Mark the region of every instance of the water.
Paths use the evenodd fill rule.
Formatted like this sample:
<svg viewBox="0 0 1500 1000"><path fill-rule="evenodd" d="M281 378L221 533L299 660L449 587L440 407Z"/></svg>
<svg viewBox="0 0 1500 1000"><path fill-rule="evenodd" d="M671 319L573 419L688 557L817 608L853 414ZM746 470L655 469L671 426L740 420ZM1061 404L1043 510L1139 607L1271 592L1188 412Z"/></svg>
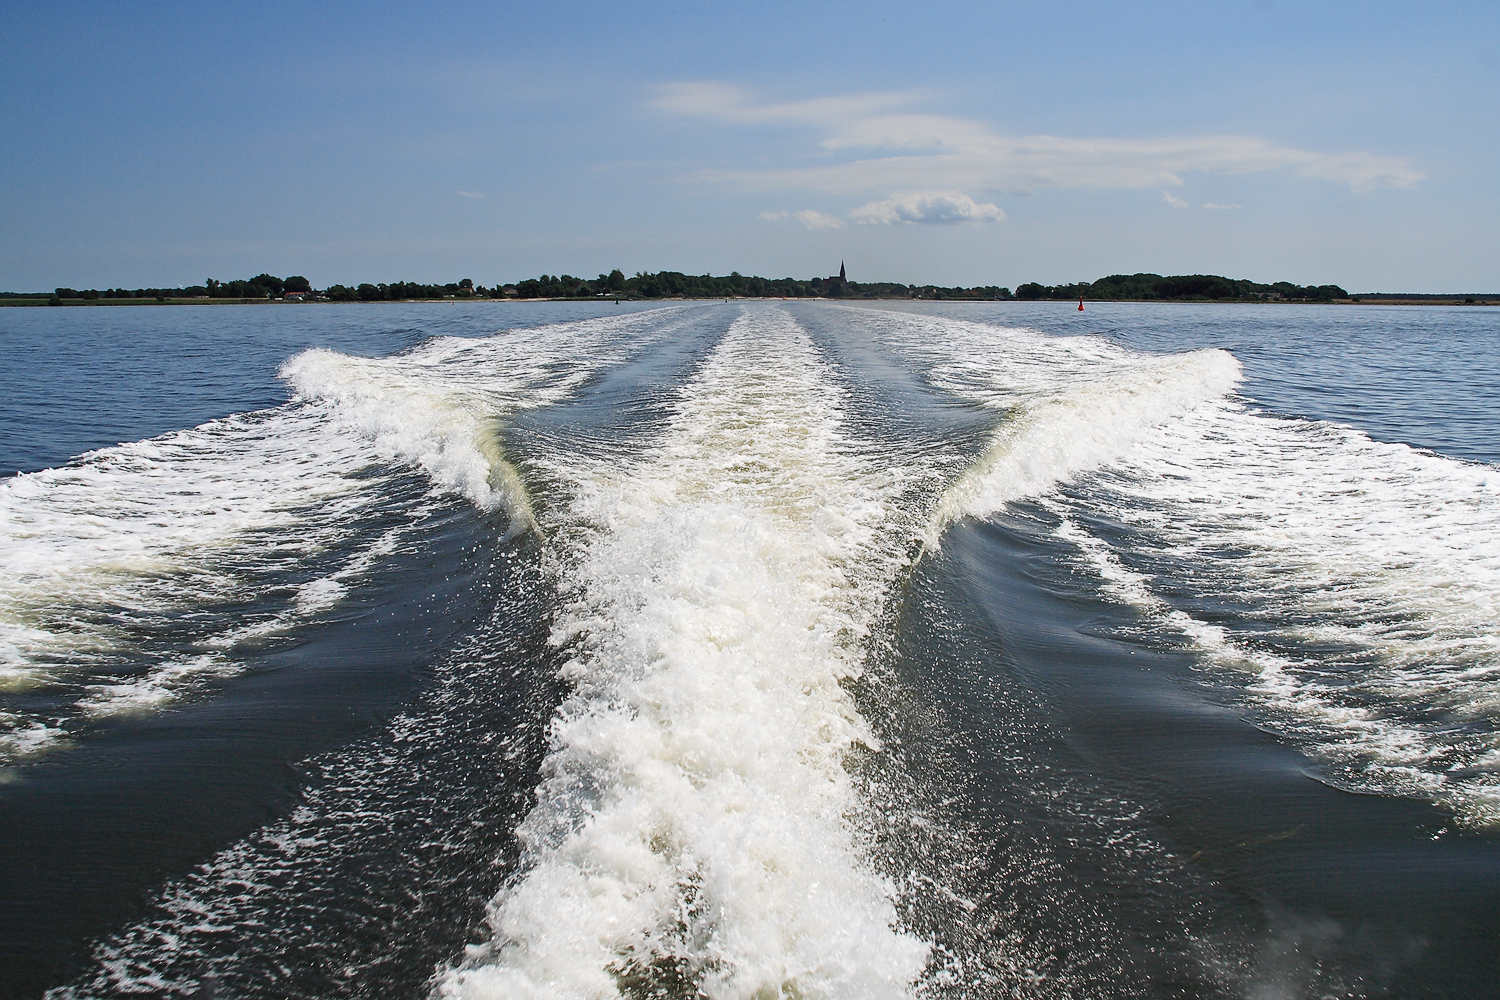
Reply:
<svg viewBox="0 0 1500 1000"><path fill-rule="evenodd" d="M463 305L12 310L0 315L0 462L23 473L0 482L0 900L0 996L882 997L1483 996L1500 975L1500 612L1497 314L1493 310L1152 305L731 303L652 306L484 303Z"/></svg>

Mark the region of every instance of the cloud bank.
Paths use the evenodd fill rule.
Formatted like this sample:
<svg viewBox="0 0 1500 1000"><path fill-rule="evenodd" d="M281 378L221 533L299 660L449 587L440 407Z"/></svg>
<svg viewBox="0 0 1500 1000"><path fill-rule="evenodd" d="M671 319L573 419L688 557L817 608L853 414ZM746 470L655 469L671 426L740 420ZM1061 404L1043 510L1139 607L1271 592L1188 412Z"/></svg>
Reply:
<svg viewBox="0 0 1500 1000"><path fill-rule="evenodd" d="M823 133L818 143L830 161L811 165L700 172L700 179L758 189L792 189L844 194L925 190L1025 193L1047 186L1139 189L1183 184L1183 176L1190 173L1245 174L1278 170L1341 184L1355 191L1411 187L1426 177L1405 159L1358 151L1328 153L1283 146L1261 137L1232 135L1105 139L1004 135L984 122L913 111L924 95L912 92L848 94L790 102L762 102L746 91L714 81L670 84L659 90L654 106L672 115L705 118L735 125L796 126Z"/></svg>

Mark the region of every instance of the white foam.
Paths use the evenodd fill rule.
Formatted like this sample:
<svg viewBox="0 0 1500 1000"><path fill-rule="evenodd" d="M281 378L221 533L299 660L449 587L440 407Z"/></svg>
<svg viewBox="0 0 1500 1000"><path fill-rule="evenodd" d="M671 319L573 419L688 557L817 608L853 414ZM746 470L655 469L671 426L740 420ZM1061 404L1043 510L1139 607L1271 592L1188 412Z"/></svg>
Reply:
<svg viewBox="0 0 1500 1000"><path fill-rule="evenodd" d="M6 712L0 712L0 760L22 760L41 753L63 741L64 735L60 727Z"/></svg>
<svg viewBox="0 0 1500 1000"><path fill-rule="evenodd" d="M118 715L155 709L176 698L188 687L208 679L228 677L239 671L239 665L217 654L206 654L186 659L169 661L158 664L143 678L120 683L89 685L87 697L79 704L88 714L96 716Z"/></svg>
<svg viewBox="0 0 1500 1000"><path fill-rule="evenodd" d="M1238 383L1242 371L1236 359L1222 350L1203 350L1164 356L1141 355L1093 337L1055 338L1027 330L894 312L870 318L890 347L908 358L937 388L1003 414L984 453L951 485L933 514L926 538L930 545L956 517L990 515L1016 500L1039 496L1076 477L1119 461L1166 422L1177 420L1201 407L1219 405Z"/></svg>
<svg viewBox="0 0 1500 1000"><path fill-rule="evenodd" d="M1500 702L1500 480L1495 470L1377 442L1349 429L1227 410L1175 428L1125 464L1105 495L1108 516L1140 533L1142 544L1166 549L1193 573L1192 586L1201 599L1245 607L1257 626L1248 641L1317 653L1250 657L1259 665L1250 692L1330 766L1332 779L1359 790L1432 798L1450 805L1461 822L1483 826L1500 824L1500 735L1494 723Z"/></svg>
<svg viewBox="0 0 1500 1000"><path fill-rule="evenodd" d="M417 465L437 484L460 492L481 508L505 507L523 528L535 525L520 477L501 452L497 438L506 418L522 410L548 405L565 398L601 369L623 360L631 346L668 334L674 325L657 311L538 328L511 330L485 339L438 338L411 352L384 358L361 358L321 349L308 350L287 361L280 372L298 398L331 404L334 425L363 439L377 458Z"/></svg>
<svg viewBox="0 0 1500 1000"><path fill-rule="evenodd" d="M67 466L0 481L0 685L12 692L43 686L80 692L76 710L90 716L161 707L198 685L240 669L229 650L247 639L275 634L333 606L390 541L381 542L335 574L298 585L285 610L192 638L197 650L166 655L142 673L139 625L181 612L276 596L276 578L347 537L368 514L386 503L387 488L404 468L422 470L438 492L456 491L481 507L506 509L516 531L533 524L525 491L497 444L500 426L516 410L557 401L597 370L622 358L633 335L670 331L663 317L637 314L472 339L440 338L396 358L366 359L311 349L282 368L296 398L284 407L212 421L196 428L89 453ZM0 732L28 732L35 721L66 729L66 720L29 718L23 711L13 731L0 720ZM0 743L0 763L11 757Z"/></svg>
<svg viewBox="0 0 1500 1000"><path fill-rule="evenodd" d="M159 709L200 687L204 682L227 678L240 672L244 665L230 653L246 642L287 634L316 615L337 605L348 590L349 582L361 577L384 556L390 554L413 525L409 524L389 530L335 572L297 586L292 601L280 612L207 637L200 642L209 652L189 657L162 660L142 675L86 686L86 695L76 705L88 715L97 718Z"/></svg>
<svg viewBox="0 0 1500 1000"><path fill-rule="evenodd" d="M968 471L950 492L938 514L941 524L957 516L988 516L1015 500L1042 495L1061 483L1119 461L1164 424L1223 397L1239 379L1239 366L1230 355L1220 351L1200 352L1102 367L1052 395L1040 395L1011 405L988 450Z"/></svg>
<svg viewBox="0 0 1500 1000"><path fill-rule="evenodd" d="M1062 517L1061 537L1079 546L1114 596L1136 605L1193 643L1211 664L1233 670L1271 723L1294 735L1337 784L1363 791L1431 798L1449 805L1461 822L1482 827L1500 822L1500 471L1396 446L1332 424L1270 418L1248 410L1230 395L1239 379L1239 363L1222 351L1147 356L1092 338L1064 338L926 317L885 317L890 343L929 370L935 385L1005 414L987 451L952 488L933 521L933 535L955 516L987 516L1020 499L1042 500ZM1242 631L1198 619L1173 602L1186 600L1242 609ZM1120 555L1078 526L1084 513L1122 527ZM1163 567L1176 599L1162 598L1157 581L1128 568L1123 555Z"/></svg>
<svg viewBox="0 0 1500 1000"><path fill-rule="evenodd" d="M209 667L199 656L167 657L147 678L133 677L140 644L134 624L159 620L185 607L209 608L250 596L261 578L320 549L379 498L375 481L351 478L369 461L353 444L325 433L317 411L303 407L236 416L158 438L89 453L70 466L21 476L0 483L0 653L9 690L44 686L57 693L79 691L79 710L91 715L118 707L160 705L194 678L220 676L232 668L219 662ZM48 726L66 728L66 720L51 719Z"/></svg>
<svg viewBox="0 0 1500 1000"><path fill-rule="evenodd" d="M565 672L576 688L556 718L538 806L519 829L529 852L524 876L495 898L490 916L494 938L441 980L438 992L449 997L609 997L633 980L677 974L707 996L891 997L904 995L925 966L928 946L897 929L891 887L873 870L853 820L859 809L843 760L853 746L874 741L841 685L861 668L862 641L901 562L893 537L909 531L893 507L893 480L860 458L841 432L840 393L805 335L780 311L756 310L739 319L679 401L667 436L650 454L612 467L561 468L581 489L558 539L571 598L557 618L555 640L576 650Z"/></svg>

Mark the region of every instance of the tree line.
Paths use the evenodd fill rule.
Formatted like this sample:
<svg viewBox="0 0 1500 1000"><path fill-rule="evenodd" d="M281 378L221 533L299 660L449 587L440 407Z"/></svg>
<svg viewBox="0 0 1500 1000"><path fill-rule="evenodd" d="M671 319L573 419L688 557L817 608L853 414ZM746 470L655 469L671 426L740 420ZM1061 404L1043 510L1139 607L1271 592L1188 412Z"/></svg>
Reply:
<svg viewBox="0 0 1500 1000"><path fill-rule="evenodd" d="M313 290L310 282L306 277L294 275L284 279L263 273L253 278L224 282L210 277L201 285L166 288L143 288L131 289L119 288L78 290L64 287L56 288L50 298L56 305L65 299L95 300L104 299L153 299L160 301L175 298L193 298L259 300L280 298L289 293L311 294Z"/></svg>
<svg viewBox="0 0 1500 1000"><path fill-rule="evenodd" d="M508 284L476 285L468 279L440 286L406 282L331 286L322 294L333 301L374 301L446 298L587 299L605 297L638 300L673 298L696 299L750 297L1022 301L1092 299L1147 301L1275 301L1324 302L1351 297L1338 285L1301 286L1285 281L1266 284L1214 275L1163 276L1150 273L1107 276L1096 281L1050 286L1027 282L1014 290L1000 285L961 286L913 285L890 282L855 282L834 277L805 279L746 276L734 271L725 276L693 275L675 271L639 272L628 278L618 269L593 279L545 274Z"/></svg>
<svg viewBox="0 0 1500 1000"><path fill-rule="evenodd" d="M674 271L640 272L628 278L618 269L592 280L566 275L544 275L502 287L502 293L520 298L588 298L613 296L625 299L770 297L797 298L941 298L987 300L1012 298L1010 289L992 285L971 287L918 286L884 282L860 283L835 277L806 279L749 277L733 271L728 276L692 275Z"/></svg>
<svg viewBox="0 0 1500 1000"><path fill-rule="evenodd" d="M639 272L629 278L618 269L593 279L548 274L507 284L481 285L468 278L442 284L405 281L385 283L333 284L319 292L302 275L282 279L265 273L250 279L223 282L210 278L201 285L166 288L83 290L57 288L51 298L60 304L60 300L137 299L217 299L264 300L281 298L288 293L301 293L311 298L339 302L403 301L437 299L585 299L605 297L628 299L767 297L804 298L907 298L1005 300L1013 298L1009 288L994 286L957 287L851 282L836 277L803 279L744 276L735 271L726 276L690 275L675 271ZM20 293L0 293L2 297L33 298Z"/></svg>
<svg viewBox="0 0 1500 1000"><path fill-rule="evenodd" d="M691 275L676 271L638 272L629 278L617 269L593 279L547 274L507 284L481 285L468 278L442 284L404 281L385 283L334 284L318 292L304 276L281 278L264 273L248 279L225 281L209 278L201 285L167 288L56 289L49 299L54 305L66 300L131 299L213 299L249 301L279 299L291 294L337 302L403 301L434 299L591 299L605 297L635 300L674 298L698 299L747 297L1035 301L1079 299L1145 301L1271 301L1322 302L1351 298L1339 285L1300 285L1284 281L1267 284L1215 275L1114 274L1091 282L1051 285L1028 282L1014 289L990 284L970 287L847 281L839 277L801 279L746 276L734 271L725 276ZM32 297L6 292L5 298Z"/></svg>
<svg viewBox="0 0 1500 1000"><path fill-rule="evenodd" d="M1028 282L1015 289L1015 298L1022 301L1080 299L1146 301L1280 301L1324 302L1351 297L1338 285L1301 286L1285 281L1268 284L1214 275L1190 275L1164 276L1151 273L1138 273L1131 275L1112 275L1093 282L1048 286Z"/></svg>

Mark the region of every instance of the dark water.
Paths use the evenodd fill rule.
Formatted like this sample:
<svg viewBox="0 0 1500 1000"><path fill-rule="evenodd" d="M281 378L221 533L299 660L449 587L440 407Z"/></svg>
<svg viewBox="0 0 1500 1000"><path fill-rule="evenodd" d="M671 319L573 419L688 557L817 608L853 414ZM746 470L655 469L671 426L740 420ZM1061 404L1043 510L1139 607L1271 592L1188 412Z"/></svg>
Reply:
<svg viewBox="0 0 1500 1000"><path fill-rule="evenodd" d="M1500 648L1500 478L1494 474L1500 314L1485 309L992 305L750 303L631 308L611 304L8 311L0 315L0 459L30 474L3 481L0 673L0 996L672 996L1411 996L1491 996L1500 971Z"/></svg>
<svg viewBox="0 0 1500 1000"><path fill-rule="evenodd" d="M443 305L335 306L323 308L238 306L91 308L56 314L13 308L0 315L0 370L5 370L5 404L0 409L0 471L33 471L64 463L85 451L158 435L236 413L276 406L286 401L286 388L275 376L283 361L304 348L323 347L354 355L377 357L408 349L434 336L478 336L513 327L568 320L600 311L593 303L456 303ZM608 307L613 312L638 310L641 306L625 303Z"/></svg>
<svg viewBox="0 0 1500 1000"><path fill-rule="evenodd" d="M1347 423L1381 441L1405 443L1455 457L1492 463L1500 461L1500 443L1494 430L1500 417L1500 317L1490 308L1363 306L1356 309L1262 305L1224 306L1195 304L1089 303L1081 315L1073 303L1010 303L984 304L881 304L881 308L909 308L954 318L1028 327L1059 336L1097 334L1145 351L1172 352L1212 346L1229 351L1246 366L1241 392L1274 413Z"/></svg>

